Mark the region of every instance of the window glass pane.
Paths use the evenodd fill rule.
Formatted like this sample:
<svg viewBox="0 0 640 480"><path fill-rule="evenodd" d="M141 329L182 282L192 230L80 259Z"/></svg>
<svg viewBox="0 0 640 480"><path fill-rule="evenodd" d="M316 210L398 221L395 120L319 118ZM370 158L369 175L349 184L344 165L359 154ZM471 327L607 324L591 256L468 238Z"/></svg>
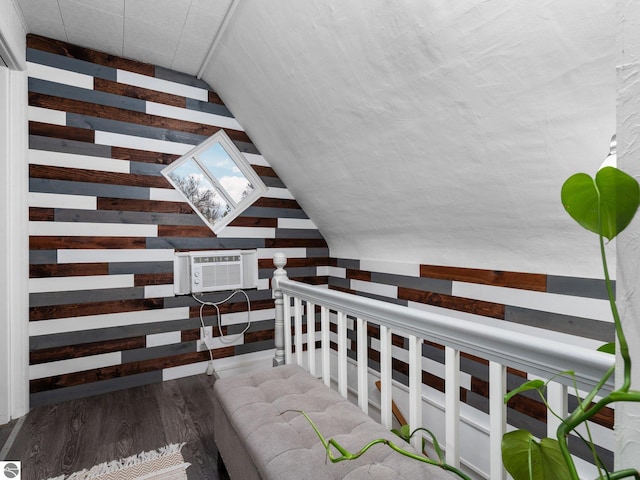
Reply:
<svg viewBox="0 0 640 480"><path fill-rule="evenodd" d="M183 193L193 206L213 225L226 216L232 209L217 190L205 176L193 159L192 157L182 163L168 174L174 183Z"/></svg>
<svg viewBox="0 0 640 480"><path fill-rule="evenodd" d="M238 167L234 161L220 143L215 143L198 156L199 159L219 182L233 200L237 203L254 191L254 187Z"/></svg>

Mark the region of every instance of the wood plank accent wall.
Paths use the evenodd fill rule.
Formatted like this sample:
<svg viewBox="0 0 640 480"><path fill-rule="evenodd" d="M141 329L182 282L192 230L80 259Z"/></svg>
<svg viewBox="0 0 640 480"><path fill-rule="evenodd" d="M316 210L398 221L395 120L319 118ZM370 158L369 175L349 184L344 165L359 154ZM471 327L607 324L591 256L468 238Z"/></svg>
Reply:
<svg viewBox="0 0 640 480"><path fill-rule="evenodd" d="M173 296L173 256L175 251L214 249L256 248L259 256L259 288L250 290L252 326L244 335L213 350L214 359L273 349L274 310L269 283L273 267L271 258L276 250L284 250L292 259L292 278L325 284L328 278L317 275L317 266L330 264L327 245L318 231L221 100L204 82L183 74L34 35L27 36L27 55L29 79L30 245L30 383L32 407L206 371L209 353L196 351L200 334L199 305L188 296ZM268 186L268 192L224 230L225 237L216 237L161 175L160 170L222 127ZM221 308L225 334L233 335L243 330L248 312L244 296L238 295ZM214 311L206 308L204 319L206 326L216 325ZM209 295L214 302L225 297L221 293Z"/></svg>
<svg viewBox="0 0 640 480"><path fill-rule="evenodd" d="M368 260L331 258L331 265L322 270L329 275L329 288L414 308L446 314L515 331L535 327L542 335L555 340L570 342L594 349L604 343L613 341L615 334L604 280L556 276L551 275L414 264L398 264ZM488 363L471 355L461 353L461 401L488 414L489 378ZM527 428L540 437L546 436L546 409L537 395L529 392L513 398L508 405L508 422L518 428ZM612 466L613 427L614 413L612 409L607 409L593 420L592 431L601 456L608 466ZM423 383L437 391L444 392L444 347L426 342L423 346L423 355L433 367L423 373ZM400 359L408 357L408 347L400 337L394 337L393 377L408 386L408 364ZM368 325L368 347L370 367L379 369L379 335L377 327ZM527 379L527 373L508 368L508 385L511 390ZM354 320L349 318L350 357L356 359L356 338ZM577 440L572 445L575 454L588 461L593 457ZM570 407L576 406L576 399L572 396Z"/></svg>

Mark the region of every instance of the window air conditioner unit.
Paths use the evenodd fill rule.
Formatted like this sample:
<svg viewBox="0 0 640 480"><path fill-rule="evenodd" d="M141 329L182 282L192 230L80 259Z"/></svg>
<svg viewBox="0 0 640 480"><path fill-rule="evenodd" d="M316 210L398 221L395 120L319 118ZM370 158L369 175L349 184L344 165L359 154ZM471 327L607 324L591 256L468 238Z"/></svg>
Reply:
<svg viewBox="0 0 640 480"><path fill-rule="evenodd" d="M258 274L257 255L257 250L220 250L213 251L176 252L174 258L174 294L179 295L217 291L253 288L257 287Z"/></svg>

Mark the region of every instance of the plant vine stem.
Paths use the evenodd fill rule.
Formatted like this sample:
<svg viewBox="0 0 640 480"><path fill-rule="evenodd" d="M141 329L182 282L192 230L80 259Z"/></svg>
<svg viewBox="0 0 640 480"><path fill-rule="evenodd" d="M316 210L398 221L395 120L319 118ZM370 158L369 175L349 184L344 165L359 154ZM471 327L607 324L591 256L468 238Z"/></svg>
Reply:
<svg viewBox="0 0 640 480"><path fill-rule="evenodd" d="M304 416L316 433L324 447L331 462L335 463L346 460L354 460L358 458L373 446L377 444L383 444L388 446L395 451L405 456L425 463L430 464L454 473L464 480L470 480L472 479L455 467L442 462L437 462L427 457L403 449L389 440L381 438L369 442L356 453L352 453L347 450L334 439L326 440L309 416L303 411L299 411L293 410ZM332 454L331 447L334 447L342 456L336 457Z"/></svg>
<svg viewBox="0 0 640 480"><path fill-rule="evenodd" d="M582 423L587 421L608 404L616 402L640 402L640 392L633 391L629 392L617 390L603 398L587 411L579 409L575 410L558 428L557 433L557 437L561 451L569 469L572 478L579 479L576 468L568 448L567 439L569 433ZM631 469L627 470L636 474L638 474L637 470ZM618 478L626 478L624 477L615 477Z"/></svg>
<svg viewBox="0 0 640 480"><path fill-rule="evenodd" d="M609 302L614 320L621 358L623 359L624 368L623 375L623 383L619 390L624 391L628 391L631 384L631 362L626 338L624 334L615 299L608 270L603 236L600 233L599 238L601 256ZM600 208L598 212L600 216Z"/></svg>

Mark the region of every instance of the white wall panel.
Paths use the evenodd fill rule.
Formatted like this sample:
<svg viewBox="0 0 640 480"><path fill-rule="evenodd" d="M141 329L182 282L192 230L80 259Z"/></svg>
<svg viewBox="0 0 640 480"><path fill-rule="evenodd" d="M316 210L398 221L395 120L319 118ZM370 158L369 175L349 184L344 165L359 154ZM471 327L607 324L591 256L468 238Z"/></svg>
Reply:
<svg viewBox="0 0 640 480"><path fill-rule="evenodd" d="M83 169L121 173L130 173L130 162L126 160L120 160L101 157L97 157L58 152L30 149L28 155L30 165L31 164L54 166L69 168Z"/></svg>
<svg viewBox="0 0 640 480"><path fill-rule="evenodd" d="M33 278L29 278L29 292L32 293L73 291L84 290L91 290L117 288L130 288L134 286L134 274L123 274L121 275L104 275L82 276L55 277Z"/></svg>
<svg viewBox="0 0 640 480"><path fill-rule="evenodd" d="M235 118L219 115L183 108L152 102L146 102L146 113L166 117L209 125L216 126L221 128L244 131Z"/></svg>
<svg viewBox="0 0 640 480"><path fill-rule="evenodd" d="M66 222L30 221L29 224L29 235L36 236L95 236L118 237L157 237L158 225L118 224Z"/></svg>
<svg viewBox="0 0 640 480"><path fill-rule="evenodd" d="M84 371L121 364L121 352L111 352L109 353L85 356L78 358L68 359L51 362L32 365L29 366L29 378L30 380L58 375L62 375L75 372Z"/></svg>
<svg viewBox="0 0 640 480"><path fill-rule="evenodd" d="M86 89L93 89L93 77L89 75L79 73L31 62L27 62L28 75L31 77L64 84Z"/></svg>
<svg viewBox="0 0 640 480"><path fill-rule="evenodd" d="M28 116L28 120L38 122L64 126L66 125L66 112L62 111L32 106L28 106L27 114Z"/></svg>
<svg viewBox="0 0 640 480"><path fill-rule="evenodd" d="M109 132L95 130L95 142L96 144L113 146L166 153L179 155L183 155L192 149L194 145L148 138L127 135Z"/></svg>
<svg viewBox="0 0 640 480"><path fill-rule="evenodd" d="M108 262L150 262L173 261L174 257L174 249L107 249L103 250L99 249L59 249L57 252L57 263L61 264L68 263L85 263Z"/></svg>
<svg viewBox="0 0 640 480"><path fill-rule="evenodd" d="M29 192L28 197L29 207L50 208L77 209L84 210L97 210L97 198L93 196L71 195L34 192Z"/></svg>
<svg viewBox="0 0 640 480"><path fill-rule="evenodd" d="M204 101L208 101L208 91L202 88L195 87L148 76L135 73L123 70L117 70L117 81L126 84L177 95Z"/></svg>

